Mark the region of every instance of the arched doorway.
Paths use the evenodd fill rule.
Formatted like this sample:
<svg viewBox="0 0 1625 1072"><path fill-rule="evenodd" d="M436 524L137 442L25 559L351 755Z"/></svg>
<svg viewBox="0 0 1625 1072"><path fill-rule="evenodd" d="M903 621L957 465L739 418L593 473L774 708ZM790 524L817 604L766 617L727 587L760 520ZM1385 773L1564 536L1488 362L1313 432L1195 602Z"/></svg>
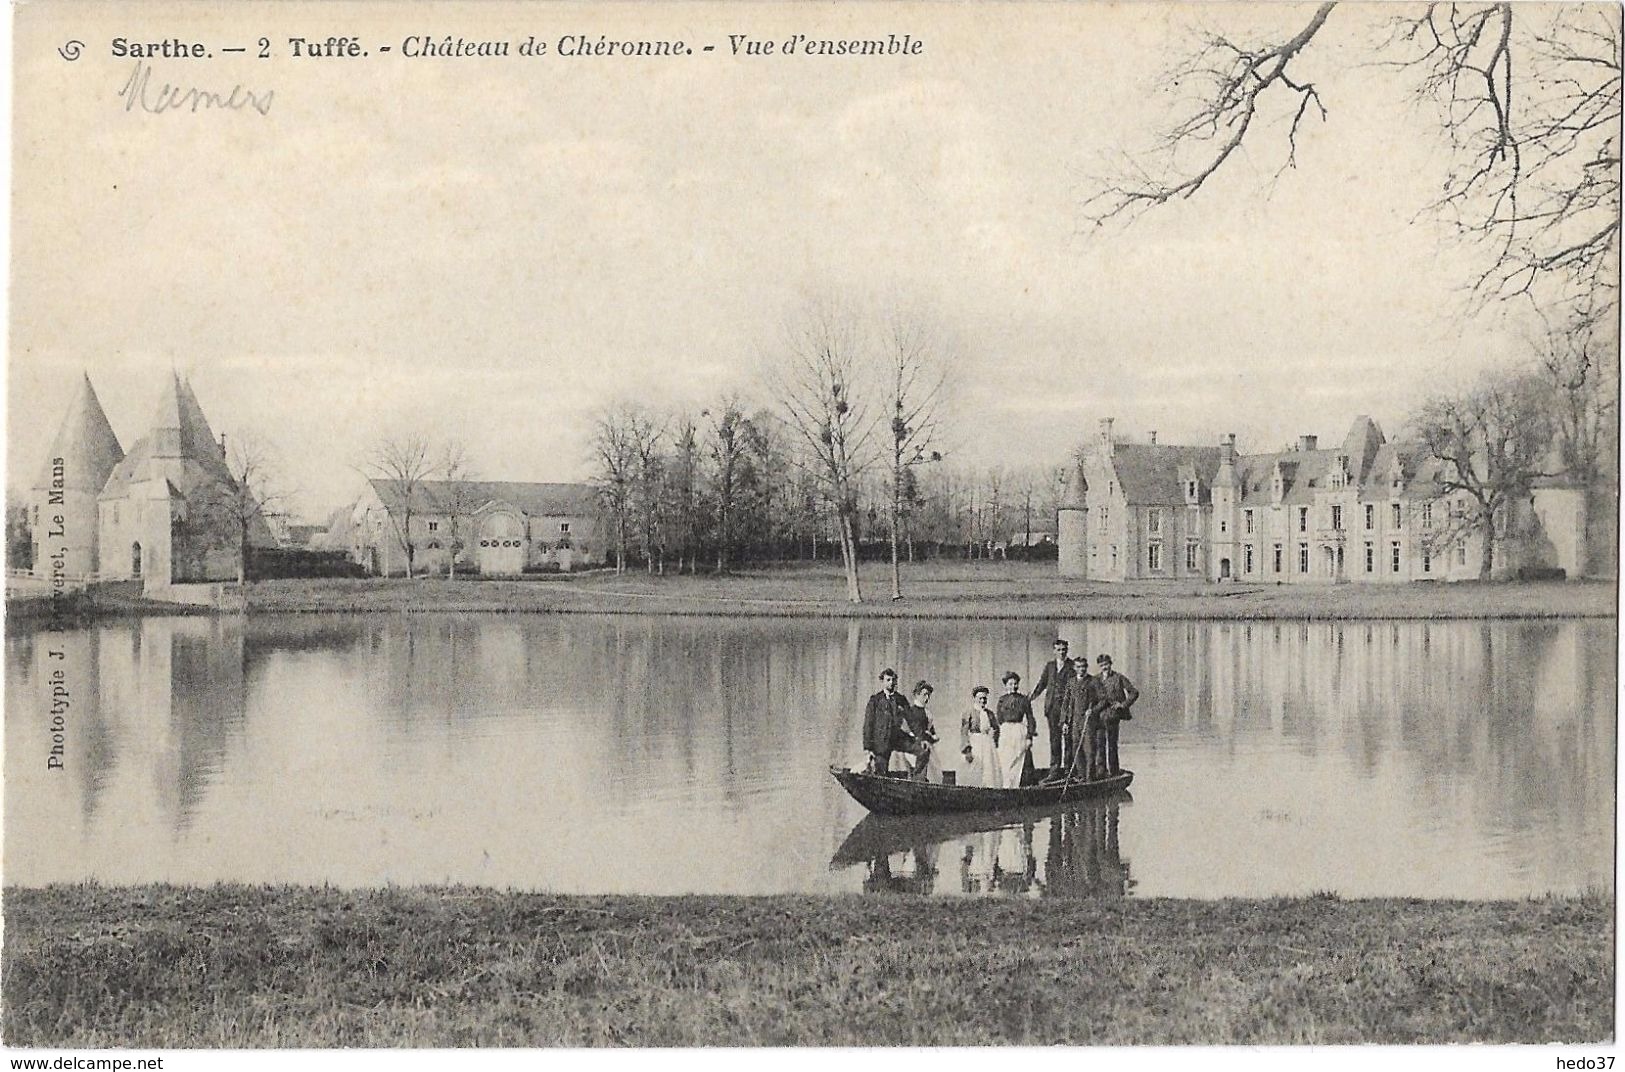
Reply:
<svg viewBox="0 0 1625 1072"><path fill-rule="evenodd" d="M1220 580L1227 580L1231 578L1231 561L1227 558L1220 559Z"/></svg>
<svg viewBox="0 0 1625 1072"><path fill-rule="evenodd" d="M131 574L132 578L142 578L142 550L139 542L132 543L131 554Z"/></svg>

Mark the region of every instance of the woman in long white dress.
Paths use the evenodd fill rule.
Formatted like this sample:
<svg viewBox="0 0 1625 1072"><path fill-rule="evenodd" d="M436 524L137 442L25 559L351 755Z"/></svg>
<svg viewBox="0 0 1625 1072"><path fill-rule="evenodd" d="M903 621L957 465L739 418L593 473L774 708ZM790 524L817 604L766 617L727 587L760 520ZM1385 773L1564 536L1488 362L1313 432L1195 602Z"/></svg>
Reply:
<svg viewBox="0 0 1625 1072"><path fill-rule="evenodd" d="M1021 787L1033 739L1036 735L1036 722L1029 699L1019 691L1020 675L1014 671L1008 671L1002 678L1004 693L997 704L998 736L997 754L1003 788Z"/></svg>
<svg viewBox="0 0 1625 1072"><path fill-rule="evenodd" d="M961 750L962 764L958 778L959 784L987 788L1000 788L1004 785L996 752L999 728L995 712L988 707L989 687L979 685L972 691L973 705L961 718Z"/></svg>

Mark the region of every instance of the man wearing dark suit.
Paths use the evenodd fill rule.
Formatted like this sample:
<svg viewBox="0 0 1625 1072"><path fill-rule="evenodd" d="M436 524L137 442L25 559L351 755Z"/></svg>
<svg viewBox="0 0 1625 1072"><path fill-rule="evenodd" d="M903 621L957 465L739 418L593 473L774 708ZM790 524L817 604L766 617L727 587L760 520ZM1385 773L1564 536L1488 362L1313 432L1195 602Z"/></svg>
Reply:
<svg viewBox="0 0 1625 1072"><path fill-rule="evenodd" d="M880 774L887 773L891 752L898 750L918 754L915 750L921 746L909 731L907 721L911 706L909 702L897 689L897 673L888 667L880 675L882 690L871 696L866 707L863 730L863 747L870 755L870 772Z"/></svg>
<svg viewBox="0 0 1625 1072"><path fill-rule="evenodd" d="M1121 772L1118 749L1119 723L1133 718L1129 710L1139 697L1139 692L1130 680L1113 669L1111 656L1102 654L1097 659L1099 670L1096 680L1102 715L1106 771L1106 775L1115 775Z"/></svg>
<svg viewBox="0 0 1625 1072"><path fill-rule="evenodd" d="M1069 776L1092 780L1103 777L1104 763L1102 728L1099 709L1101 705L1098 679L1088 673L1087 656L1075 663L1075 675L1070 690L1068 718L1070 722L1068 769Z"/></svg>
<svg viewBox="0 0 1625 1072"><path fill-rule="evenodd" d="M1058 638L1053 643L1055 658L1046 663L1038 681L1029 698L1035 704L1040 695L1046 693L1044 708L1045 718L1049 728L1050 770L1052 775L1063 772L1063 724L1066 720L1071 690L1070 686L1075 674L1074 664L1068 657L1068 642Z"/></svg>

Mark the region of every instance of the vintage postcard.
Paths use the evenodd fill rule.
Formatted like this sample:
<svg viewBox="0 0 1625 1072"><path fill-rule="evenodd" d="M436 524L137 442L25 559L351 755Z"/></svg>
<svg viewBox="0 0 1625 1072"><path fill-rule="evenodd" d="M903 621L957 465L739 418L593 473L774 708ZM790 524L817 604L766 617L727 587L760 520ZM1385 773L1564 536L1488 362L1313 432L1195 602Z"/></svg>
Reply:
<svg viewBox="0 0 1625 1072"><path fill-rule="evenodd" d="M1616 1022L1621 7L1602 3L61 3L14 4L6 453L3 1044L33 1060L97 1050L184 1067L187 1051L626 1047L1103 1047L1133 1065L1167 1046L1294 1047L1537 1043L1542 1067L1610 1069Z"/></svg>

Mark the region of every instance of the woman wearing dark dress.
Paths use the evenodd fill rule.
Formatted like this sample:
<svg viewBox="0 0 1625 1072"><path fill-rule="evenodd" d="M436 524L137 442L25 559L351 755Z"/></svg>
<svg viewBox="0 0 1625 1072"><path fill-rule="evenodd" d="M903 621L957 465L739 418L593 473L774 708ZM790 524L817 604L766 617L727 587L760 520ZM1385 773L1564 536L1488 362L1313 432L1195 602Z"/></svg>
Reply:
<svg viewBox="0 0 1625 1072"><path fill-rule="evenodd" d="M1005 692L999 699L996 710L999 724L998 762L1004 787L1013 788L1021 786L1030 760L1031 743L1036 734L1036 722L1029 698L1019 691L1020 675L1009 670L1001 679Z"/></svg>

